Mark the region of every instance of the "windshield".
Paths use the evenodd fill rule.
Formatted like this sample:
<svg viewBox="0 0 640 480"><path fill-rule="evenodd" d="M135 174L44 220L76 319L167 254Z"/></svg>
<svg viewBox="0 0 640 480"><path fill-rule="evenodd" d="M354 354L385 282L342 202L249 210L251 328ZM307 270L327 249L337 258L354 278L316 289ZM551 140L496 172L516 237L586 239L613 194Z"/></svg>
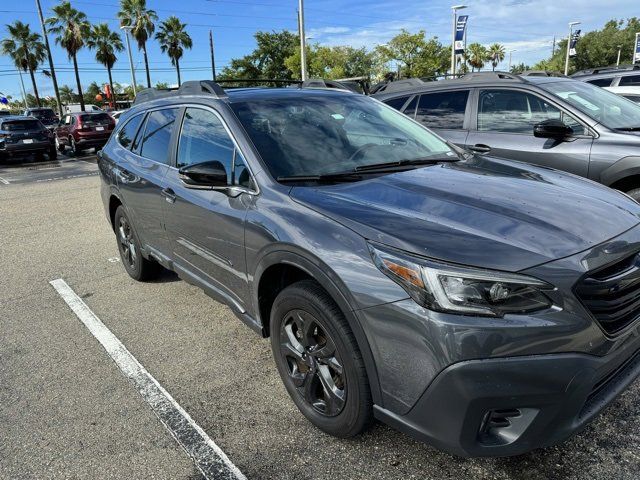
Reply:
<svg viewBox="0 0 640 480"><path fill-rule="evenodd" d="M580 81L563 81L541 84L540 87L565 100L570 104L585 114L594 119L606 127L612 129L629 129L640 128L640 107L632 102L613 93L596 86Z"/></svg>
<svg viewBox="0 0 640 480"><path fill-rule="evenodd" d="M92 114L84 114L80 116L80 123L90 125L97 124L108 123L112 118L106 113L99 113L95 114L91 113Z"/></svg>
<svg viewBox="0 0 640 480"><path fill-rule="evenodd" d="M39 119L54 119L55 115L52 109L39 109L37 110L31 110L31 115Z"/></svg>
<svg viewBox="0 0 640 480"><path fill-rule="evenodd" d="M3 122L0 129L7 131L18 131L37 130L41 130L40 122L36 120L14 120L16 121Z"/></svg>
<svg viewBox="0 0 640 480"><path fill-rule="evenodd" d="M400 113L365 96L316 94L253 100L242 102L232 102L231 105L274 177L283 177L307 175L326 175L353 170L358 167L389 162L417 160L429 157L457 157L446 143Z"/></svg>

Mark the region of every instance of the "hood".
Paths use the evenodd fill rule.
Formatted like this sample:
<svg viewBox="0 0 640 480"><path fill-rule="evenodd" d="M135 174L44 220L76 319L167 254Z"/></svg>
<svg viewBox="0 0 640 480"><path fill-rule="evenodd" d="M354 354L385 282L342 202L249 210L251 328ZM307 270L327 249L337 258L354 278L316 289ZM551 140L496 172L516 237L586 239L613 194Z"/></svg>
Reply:
<svg viewBox="0 0 640 480"><path fill-rule="evenodd" d="M640 205L611 189L573 175L546 168L482 157L474 157L469 160L452 163L442 163L417 169L377 177L359 182L327 186L293 188L290 194L294 200L336 220L368 239L420 255L466 265L510 271L518 271L583 251L614 237L640 223Z"/></svg>

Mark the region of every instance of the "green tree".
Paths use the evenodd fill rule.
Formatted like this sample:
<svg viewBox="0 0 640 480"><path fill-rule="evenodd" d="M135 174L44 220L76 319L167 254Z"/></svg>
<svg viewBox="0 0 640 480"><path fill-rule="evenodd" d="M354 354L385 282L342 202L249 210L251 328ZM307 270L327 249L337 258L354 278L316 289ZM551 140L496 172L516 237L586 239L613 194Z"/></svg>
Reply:
<svg viewBox="0 0 640 480"><path fill-rule="evenodd" d="M510 71L510 73L515 74L519 74L525 71L530 70L531 70L531 67L521 62L522 63L516 64L511 66Z"/></svg>
<svg viewBox="0 0 640 480"><path fill-rule="evenodd" d="M40 35L31 31L29 25L20 21L16 21L12 24L6 25L9 36L1 41L0 46L2 53L9 56L12 60L17 68L30 74L34 93L37 106L41 106L41 101L39 96L34 73L37 68L45 59L46 55L46 51Z"/></svg>
<svg viewBox="0 0 640 480"><path fill-rule="evenodd" d="M116 52L122 52L124 48L121 37L118 33L111 31L107 23L102 23L93 25L89 37L87 40L87 45L89 49L95 50L95 57L97 61L106 67L108 74L108 79L111 92L114 92L114 89L111 70L117 59Z"/></svg>
<svg viewBox="0 0 640 480"><path fill-rule="evenodd" d="M169 88L169 84L165 82L157 82L155 86L156 89L167 89Z"/></svg>
<svg viewBox="0 0 640 480"><path fill-rule="evenodd" d="M348 46L338 46L330 47L314 44L307 46L307 55L308 71L310 77L333 79L357 77L365 76L369 77L379 66L378 56L373 52L367 52L366 48L356 48ZM285 59L285 64L292 73L301 72L300 48L298 48L293 55Z"/></svg>
<svg viewBox="0 0 640 480"><path fill-rule="evenodd" d="M486 48L482 45L478 43L471 43L468 47L465 53L467 62L472 69L472 73L476 69L481 70L484 66L488 59L488 53Z"/></svg>
<svg viewBox="0 0 640 480"><path fill-rule="evenodd" d="M59 5L52 7L53 16L47 19L46 22L49 26L50 33L54 34L56 42L66 50L69 58L73 60L73 64L80 101L81 111L85 110L77 61L77 54L85 44L85 39L89 36L90 26L85 14L73 8L69 1L63 1Z"/></svg>
<svg viewBox="0 0 640 480"><path fill-rule="evenodd" d="M505 49L503 45L497 43L493 43L488 49L487 53L492 65L492 69L494 72L499 63L503 61L505 57Z"/></svg>
<svg viewBox="0 0 640 480"><path fill-rule="evenodd" d="M437 37L426 38L425 31L421 30L417 33L413 34L403 29L401 33L392 38L387 44L378 46L377 50L385 62L393 61L400 65L402 75L406 77L430 77L446 73L450 59L450 49L442 46Z"/></svg>
<svg viewBox="0 0 640 480"><path fill-rule="evenodd" d="M131 33L138 45L139 50L142 50L144 59L147 82L147 87L151 89L151 83L146 44L149 38L151 38L155 30L155 23L158 18L156 12L146 7L146 0L121 0L121 7L118 13L122 26L128 26L132 27Z"/></svg>
<svg viewBox="0 0 640 480"><path fill-rule="evenodd" d="M269 32L259 31L254 35L257 45L253 52L243 57L231 60L230 66L224 68L219 77L226 80L241 79L250 80L263 78L274 79L288 79L299 78L299 70L294 72L286 66L286 59L294 55L299 49L299 43L298 36L288 31L284 30L280 32Z"/></svg>
<svg viewBox="0 0 640 480"><path fill-rule="evenodd" d="M176 67L178 86L181 86L181 81L179 61L182 57L185 49L192 49L192 39L185 30L186 24L181 23L179 19L175 16L171 16L161 23L158 31L155 37L159 42L161 51L169 56L172 64Z"/></svg>
<svg viewBox="0 0 640 480"><path fill-rule="evenodd" d="M74 103L74 100L75 94L71 86L66 85L62 85L59 90L61 101L68 104L70 103Z"/></svg>

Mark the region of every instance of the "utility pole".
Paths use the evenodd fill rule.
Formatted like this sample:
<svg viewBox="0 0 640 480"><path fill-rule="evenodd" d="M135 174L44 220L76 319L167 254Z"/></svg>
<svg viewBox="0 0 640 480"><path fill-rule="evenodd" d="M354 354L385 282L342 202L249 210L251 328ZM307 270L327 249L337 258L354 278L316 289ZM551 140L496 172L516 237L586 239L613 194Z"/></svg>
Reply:
<svg viewBox="0 0 640 480"><path fill-rule="evenodd" d="M552 58L555 54L556 40L556 36L554 35L553 39L552 50Z"/></svg>
<svg viewBox="0 0 640 480"><path fill-rule="evenodd" d="M572 38L572 33L573 26L578 25L582 22L570 22L569 25L569 35L567 40L566 53L565 65L564 76L568 75L569 68L570 50Z"/></svg>
<svg viewBox="0 0 640 480"><path fill-rule="evenodd" d="M21 71L19 68L16 68L18 72L21 86L21 90L23 98L23 101L25 108L26 109L30 108L28 106L26 92Z"/></svg>
<svg viewBox="0 0 640 480"><path fill-rule="evenodd" d="M621 53L622 45L618 45L618 49L617 58L616 66L618 66L620 65Z"/></svg>
<svg viewBox="0 0 640 480"><path fill-rule="evenodd" d="M508 69L509 73L511 71L512 61L512 53L516 51L517 50L513 49L509 51L509 58Z"/></svg>
<svg viewBox="0 0 640 480"><path fill-rule="evenodd" d="M126 42L129 59L131 73L132 81L132 90L135 98L137 94L137 90L135 74L134 66L132 56L131 45L130 47L129 32L134 28L131 26L123 26L119 27L125 31Z"/></svg>
<svg viewBox="0 0 640 480"><path fill-rule="evenodd" d="M45 46L47 52L51 76L52 80L60 118L62 118L63 114L63 110L60 97L54 65L47 33L40 2L40 0L36 0L37 7L43 35Z"/></svg>
<svg viewBox="0 0 640 480"><path fill-rule="evenodd" d="M214 51L214 47L212 31L210 29L209 34L210 52L211 58L212 78L215 83L216 81L215 60Z"/></svg>
<svg viewBox="0 0 640 480"><path fill-rule="evenodd" d="M303 82L308 79L307 71L306 52L306 39L305 35L304 12L304 0L299 0L298 18L299 22L299 31L301 54L301 78Z"/></svg>

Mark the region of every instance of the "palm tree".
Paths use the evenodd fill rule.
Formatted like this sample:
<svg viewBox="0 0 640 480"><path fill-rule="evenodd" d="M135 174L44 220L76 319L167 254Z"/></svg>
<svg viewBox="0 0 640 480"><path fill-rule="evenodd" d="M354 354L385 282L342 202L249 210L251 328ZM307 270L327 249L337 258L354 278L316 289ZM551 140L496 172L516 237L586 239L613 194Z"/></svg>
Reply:
<svg viewBox="0 0 640 480"><path fill-rule="evenodd" d="M487 57L487 49L482 45L478 43L473 43L468 46L466 54L467 58L467 61L472 68L472 73L476 68L479 70L483 67L488 58Z"/></svg>
<svg viewBox="0 0 640 480"><path fill-rule="evenodd" d="M118 33L111 31L107 23L102 23L93 25L87 43L88 48L96 51L95 56L96 60L107 68L110 89L114 101L113 105L115 108L115 97L111 70L117 59L116 52L122 52L124 48L121 37Z"/></svg>
<svg viewBox="0 0 640 480"><path fill-rule="evenodd" d="M56 36L56 43L63 47L67 52L69 57L73 62L77 86L80 102L81 110L85 112L85 106L79 74L77 60L77 53L85 45L85 38L89 37L90 27L85 14L73 8L69 1L64 1L52 8L54 16L47 19L46 22L50 27L49 31Z"/></svg>
<svg viewBox="0 0 640 480"><path fill-rule="evenodd" d="M490 46L488 50L488 56L491 61L492 67L493 72L498 65L498 64L504 60L505 56L505 49L503 45L496 43Z"/></svg>
<svg viewBox="0 0 640 480"><path fill-rule="evenodd" d="M155 37L159 42L162 53L167 53L170 58L172 63L176 68L177 72L178 86L181 84L179 61L183 54L184 48L191 49L192 45L192 41L189 35L185 30L186 24L181 23L179 19L175 16L171 16L164 21L160 25L159 31Z"/></svg>
<svg viewBox="0 0 640 480"><path fill-rule="evenodd" d="M59 91L62 103L63 102L70 103L74 103L74 97L75 93L73 91L72 87L71 87L67 85L64 85L60 87Z"/></svg>
<svg viewBox="0 0 640 480"><path fill-rule="evenodd" d="M153 34L155 30L155 26L154 22L158 19L156 12L146 8L146 0L121 0L121 8L118 14L122 26L128 26L132 27L131 34L136 41L139 49L143 51L146 73L147 83L147 87L151 89L151 83L146 46L146 42Z"/></svg>
<svg viewBox="0 0 640 480"><path fill-rule="evenodd" d="M35 79L34 72L45 59L46 55L46 50L40 35L31 31L29 25L20 21L16 21L12 24L6 25L9 36L1 41L1 53L10 56L17 68L23 71L28 71L30 75L33 87L34 95L39 108L41 103Z"/></svg>

